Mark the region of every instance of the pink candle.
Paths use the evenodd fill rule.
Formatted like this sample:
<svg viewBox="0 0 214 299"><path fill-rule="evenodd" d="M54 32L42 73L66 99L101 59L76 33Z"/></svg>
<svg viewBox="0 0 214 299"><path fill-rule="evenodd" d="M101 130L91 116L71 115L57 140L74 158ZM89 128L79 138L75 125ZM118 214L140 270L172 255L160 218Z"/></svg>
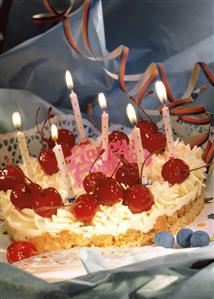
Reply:
<svg viewBox="0 0 214 299"><path fill-rule="evenodd" d="M85 132L82 118L81 114L78 100L77 95L73 90L73 80L71 75L69 71L67 69L66 74L66 81L67 87L71 90L70 97L71 103L73 110L74 115L77 128L80 138L80 142L84 142L86 138L85 136Z"/></svg>
<svg viewBox="0 0 214 299"><path fill-rule="evenodd" d="M128 104L127 107L127 114L130 121L134 126L132 133L132 136L134 141L138 167L139 171L139 175L141 178L141 172L142 166L144 162L144 152L142 144L141 139L140 129L139 128L135 126L137 122L137 119L136 114L134 108L132 104ZM142 175L142 184L146 184L147 182L147 176L144 167Z"/></svg>
<svg viewBox="0 0 214 299"><path fill-rule="evenodd" d="M108 133L109 115L104 111L103 110L102 116L102 137L101 135L102 141L102 149L106 150L105 151L103 155L103 160L108 160ZM99 103L100 107L104 110L105 109L107 108L107 105L106 101L105 96L103 93L99 93L98 98Z"/></svg>
<svg viewBox="0 0 214 299"><path fill-rule="evenodd" d="M163 121L166 135L168 151L169 151L169 157L173 157L175 156L174 143L172 129L170 117L169 109L166 105L166 102L167 96L165 87L162 81L157 81L155 84L155 88L158 96L161 102L164 103L164 107L162 109Z"/></svg>

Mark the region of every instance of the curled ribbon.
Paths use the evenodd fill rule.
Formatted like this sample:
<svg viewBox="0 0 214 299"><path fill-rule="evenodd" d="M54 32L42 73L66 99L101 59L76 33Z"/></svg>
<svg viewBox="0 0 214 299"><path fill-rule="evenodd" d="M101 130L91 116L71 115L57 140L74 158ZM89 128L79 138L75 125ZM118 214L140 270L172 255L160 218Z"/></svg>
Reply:
<svg viewBox="0 0 214 299"><path fill-rule="evenodd" d="M82 6L82 36L85 47L90 56L86 56L76 44L72 36L70 29L70 23L69 19L72 14L71 12L73 2L72 0L69 8L59 12L53 7L49 0L43 0L44 5L50 14L41 14L33 16L33 20L38 23L57 22L63 21L64 32L68 42L74 51L85 58L90 60L99 62L106 61L121 57L121 61L120 65L119 74L114 73L105 68L104 69L107 75L114 79L119 81L119 85L122 91L132 100L134 99L136 103L140 104L150 84L159 76L162 80L166 88L167 94L169 101L168 105L173 115L177 115L180 120L193 124L209 125L208 131L206 133L195 135L190 142L191 147L201 145L208 140L203 157L207 164L212 158L214 151L214 142L209 141L210 133L210 115L205 111L205 107L202 105L192 105L194 99L193 95L192 97L201 69L204 74L212 86L214 86L214 76L208 66L205 62L197 62L194 66L189 82L183 96L179 99L175 99L168 80L166 71L163 64L159 63L151 63L144 73L139 74L127 75L125 74L127 59L128 61L129 48L122 45L106 55L99 57L94 53L90 43L88 32L88 22L90 10L91 0L85 0ZM128 91L125 81L132 81L137 82L132 90Z"/></svg>

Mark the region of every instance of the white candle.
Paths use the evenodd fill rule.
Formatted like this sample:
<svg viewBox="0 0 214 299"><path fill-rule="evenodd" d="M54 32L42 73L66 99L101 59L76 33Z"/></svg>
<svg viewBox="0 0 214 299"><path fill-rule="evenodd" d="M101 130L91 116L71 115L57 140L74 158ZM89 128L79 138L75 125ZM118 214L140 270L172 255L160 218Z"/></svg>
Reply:
<svg viewBox="0 0 214 299"><path fill-rule="evenodd" d="M32 180L33 180L33 169L31 163L31 159L28 150L24 133L21 130L20 132L21 122L21 118L19 112L14 112L12 115L12 121L14 126L17 130L17 134L16 135L17 137L20 150L22 159L26 170L26 176Z"/></svg>
<svg viewBox="0 0 214 299"><path fill-rule="evenodd" d="M68 172L68 170L64 157L61 145L57 144L58 135L58 131L56 125L52 124L51 127L51 132L52 140L55 141L55 145L53 149L54 152L57 160L58 166L60 173L66 192L66 197L74 197L74 193L71 182Z"/></svg>
<svg viewBox="0 0 214 299"><path fill-rule="evenodd" d="M103 110L102 117L101 121L102 123L102 130L101 134L102 142L102 149L106 150L105 151L103 155L103 159L104 161L108 160L108 133L109 115L104 111ZM106 110L107 106L105 95L103 93L99 93L98 95L98 99L100 107L104 110L105 108Z"/></svg>
<svg viewBox="0 0 214 299"><path fill-rule="evenodd" d="M158 96L161 102L164 103L164 107L162 109L163 120L166 136L167 142L167 146L169 153L169 157L173 157L175 156L174 143L172 129L170 116L169 109L166 105L165 106L166 102L167 96L165 87L162 81L157 81L155 84L155 88Z"/></svg>
<svg viewBox="0 0 214 299"><path fill-rule="evenodd" d="M77 95L73 90L73 80L71 75L69 71L67 70L65 75L66 79L67 88L71 90L69 97L70 97L71 103L73 110L75 120L77 128L80 138L80 142L84 142L86 138L85 136L85 132L84 128L83 121L80 110L79 103L77 96Z"/></svg>
<svg viewBox="0 0 214 299"><path fill-rule="evenodd" d="M137 119L136 114L134 108L132 104L128 104L127 107L127 114L130 121L134 126L132 133L132 136L134 141L138 167L139 171L139 175L141 178L141 172L142 166L144 162L144 152L142 144L141 139L140 129L139 128L135 126L137 122ZM146 184L147 182L147 176L144 167L142 175L142 184Z"/></svg>

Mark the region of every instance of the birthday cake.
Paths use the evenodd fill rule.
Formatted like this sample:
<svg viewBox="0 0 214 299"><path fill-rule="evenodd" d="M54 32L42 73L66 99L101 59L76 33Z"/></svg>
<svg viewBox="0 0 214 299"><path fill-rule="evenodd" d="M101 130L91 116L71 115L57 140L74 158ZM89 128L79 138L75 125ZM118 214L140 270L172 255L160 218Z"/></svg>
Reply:
<svg viewBox="0 0 214 299"><path fill-rule="evenodd" d="M184 226L192 222L202 209L204 205L205 167L202 158L202 149L198 147L192 148L177 140L174 145L176 158L168 159L168 150L152 155L152 159L146 167L148 186L142 185L139 180L139 175L134 165L124 161L112 177L100 172L95 172L83 175L88 178L83 182L83 187L75 187L76 200L72 203L67 203L62 200L65 196L62 179L58 173L50 175L45 173L37 159L31 158L34 179L38 185L28 182L28 186L23 186L23 179L21 173L25 172L25 166L19 165L23 172L17 174L17 170L7 170L16 173L16 179L20 178L20 184L11 190L6 188L0 192L0 199L1 215L5 222L5 227L12 240L27 240L33 243L39 253L78 246L121 247L135 247L153 243L155 233L162 230L170 231L174 233ZM99 173L97 183L94 173ZM71 183L74 174L70 170Z"/></svg>

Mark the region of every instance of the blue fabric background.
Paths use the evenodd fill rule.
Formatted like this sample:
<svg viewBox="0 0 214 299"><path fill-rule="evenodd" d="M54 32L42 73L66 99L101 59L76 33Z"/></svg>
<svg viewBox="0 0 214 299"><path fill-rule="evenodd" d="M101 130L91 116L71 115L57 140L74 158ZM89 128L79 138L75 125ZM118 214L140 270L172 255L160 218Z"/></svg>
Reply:
<svg viewBox="0 0 214 299"><path fill-rule="evenodd" d="M100 298L105 299L164 299L206 299L212 299L214 291L213 287L214 283L213 270L214 270L212 262L214 258L213 245L197 249L188 254L185 250L181 250L177 255L174 254L156 258L112 270L106 270L93 273L68 281L51 284L37 278L34 278L29 274L18 269L13 266L5 264L0 264L1 268L0 285L2 298L13 299L67 299L71 298L82 299L91 298L96 299ZM172 276L177 277L176 281L167 287L160 289L156 286L151 290L146 292L144 287L148 282L153 280L156 275L164 275L166 278Z"/></svg>
<svg viewBox="0 0 214 299"><path fill-rule="evenodd" d="M214 60L214 35L212 23L213 11L213 1L174 0L170 1L122 0L103 0L104 16L107 46L103 32L102 9L100 0L94 0L91 11L89 24L92 46L98 55L106 53L106 49L111 50L120 44L124 44L130 47L130 54L127 67L127 74L144 71L151 61L164 62L168 73L171 86L175 96L180 97L186 86L195 61L206 61L213 70ZM67 88L65 87L64 72L67 68L72 71L75 85L75 89L78 94L82 112L86 112L87 105L90 101L95 108L94 113L95 117L99 123L101 111L98 106L96 97L97 93L103 91L107 96L110 121L129 125L125 110L128 100L126 96L120 91L117 81L113 82L103 71L103 63L87 62L72 51L65 38L61 23L42 34L28 40L0 56L0 89L26 89L58 108L63 112L71 112ZM30 27L31 15L43 10L41 1L19 1L15 0L8 26L8 36L6 42L8 49L15 42L26 39L27 35L21 31L34 35L46 29L34 24L31 31ZM27 111L20 100L16 99L16 90L13 97L4 90L0 95L0 106L1 116L8 112L4 101L10 101L11 105L26 115ZM214 91L202 74L198 84L207 83L207 90L196 101L206 103L208 111L214 111L213 104ZM77 12L71 19L71 27L76 41L82 47L80 24L81 13ZM142 100L146 108L157 108L160 104L155 94ZM5 132L12 129L10 118L5 122L1 121L1 131ZM24 128L34 127L34 118L25 117ZM38 106L37 102L29 96L29 106L34 114ZM105 64L110 70L118 71L118 61ZM19 29L21 24L25 26L23 30ZM15 13L15 19L11 18Z"/></svg>

